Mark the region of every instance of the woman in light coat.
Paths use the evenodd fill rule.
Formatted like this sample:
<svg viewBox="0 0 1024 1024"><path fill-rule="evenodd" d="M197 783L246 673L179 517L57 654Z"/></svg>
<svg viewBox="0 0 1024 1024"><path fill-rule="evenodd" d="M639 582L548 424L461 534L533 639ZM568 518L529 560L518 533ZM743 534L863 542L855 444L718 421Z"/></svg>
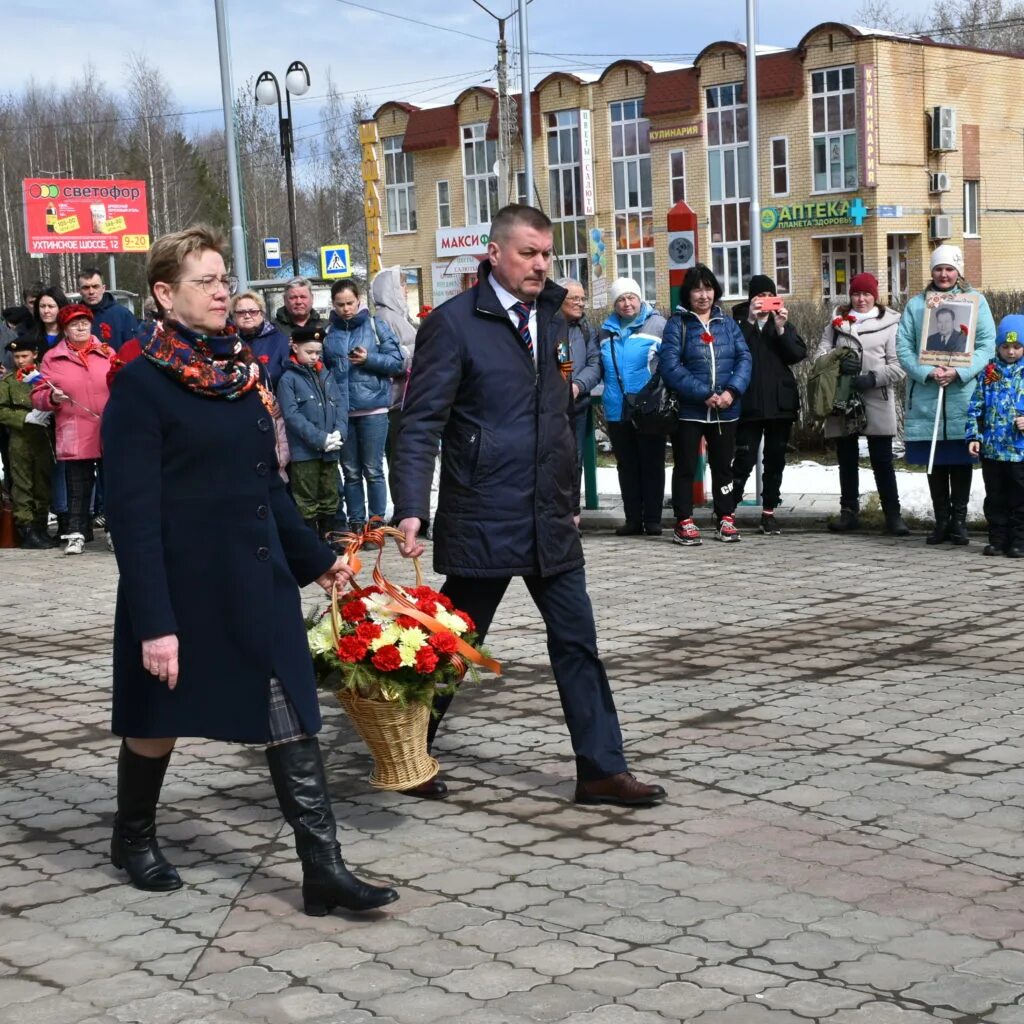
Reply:
<svg viewBox="0 0 1024 1024"><path fill-rule="evenodd" d="M919 361L920 342L925 309L941 302L944 295L976 292L963 277L964 265L962 250L957 246L941 245L933 253L931 259L931 281L925 290L910 300L902 315L897 336L898 358L910 381L907 390L905 428L907 463L929 465L937 407L941 401L938 435L933 470L928 477L936 526L925 542L934 546L948 539L955 545L969 544L966 522L975 459L969 453L965 439L968 407L976 385L976 377L995 354L995 324L984 295L979 297L974 352L969 365L960 367L926 365Z"/></svg>
<svg viewBox="0 0 1024 1024"><path fill-rule="evenodd" d="M869 457L885 519L885 531L895 536L906 536L910 530L903 521L893 461L892 441L898 430L894 388L905 375L896 357L896 334L900 314L878 303L878 281L870 272L854 275L850 283L850 303L836 309L832 320L825 328L815 354L815 360L825 357L837 346L850 349L840 364L843 373L854 377L853 383L864 404L866 423L861 430L851 430L844 416L834 415L825 420L825 438L835 440L840 477L840 516L828 524L834 533L859 529L859 439L862 434L867 438Z"/></svg>

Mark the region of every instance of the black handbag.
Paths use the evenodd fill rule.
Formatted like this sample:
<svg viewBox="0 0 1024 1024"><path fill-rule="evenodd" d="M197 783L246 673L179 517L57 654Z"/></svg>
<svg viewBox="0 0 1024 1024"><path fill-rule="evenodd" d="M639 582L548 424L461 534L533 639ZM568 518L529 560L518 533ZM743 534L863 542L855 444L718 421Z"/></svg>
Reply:
<svg viewBox="0 0 1024 1024"><path fill-rule="evenodd" d="M665 435L674 433L678 428L679 407L677 394L665 386L660 374L657 370L645 385L638 392L626 393L618 366L614 348L614 339L609 339L609 345L616 376L623 396L624 408L628 418L640 433L650 435Z"/></svg>

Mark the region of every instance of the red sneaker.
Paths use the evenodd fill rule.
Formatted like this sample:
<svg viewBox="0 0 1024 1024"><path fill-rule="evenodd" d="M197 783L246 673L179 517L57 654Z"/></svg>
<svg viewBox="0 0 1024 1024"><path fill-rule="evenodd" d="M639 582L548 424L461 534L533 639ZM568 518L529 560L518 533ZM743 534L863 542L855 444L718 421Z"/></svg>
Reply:
<svg viewBox="0 0 1024 1024"><path fill-rule="evenodd" d="M740 534L735 525L733 516L723 516L719 523L717 530L717 537L720 541L727 542L739 542L741 538Z"/></svg>
<svg viewBox="0 0 1024 1024"><path fill-rule="evenodd" d="M701 537L700 532L692 518L688 518L679 520L674 530L673 541L680 544L688 546L701 545Z"/></svg>

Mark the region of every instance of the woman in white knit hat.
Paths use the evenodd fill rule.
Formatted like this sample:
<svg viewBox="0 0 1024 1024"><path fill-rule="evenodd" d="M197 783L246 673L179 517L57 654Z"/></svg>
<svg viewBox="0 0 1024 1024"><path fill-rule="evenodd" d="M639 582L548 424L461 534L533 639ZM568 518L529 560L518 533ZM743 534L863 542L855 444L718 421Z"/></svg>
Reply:
<svg viewBox="0 0 1024 1024"><path fill-rule="evenodd" d="M967 412L978 374L994 354L996 329L987 301L980 293L973 356L968 367L922 365L919 359L922 325L926 309L940 304L946 295L976 292L964 278L964 258L960 247L942 244L931 254L931 280L925 290L911 299L903 313L897 333L897 355L908 377L905 408L906 461L911 464L928 465L937 407L942 402L933 471L928 477L936 527L925 541L933 545L949 540L956 545L968 545L966 519L975 459L969 453L965 439Z"/></svg>
<svg viewBox="0 0 1024 1024"><path fill-rule="evenodd" d="M617 278L609 289L614 312L603 322L598 338L600 346L605 386L603 401L608 434L615 457L626 522L615 531L620 536L645 534L660 535L665 479L665 436L641 434L632 423L624 406L623 393L636 393L647 383L654 371L666 321L643 297L640 285L632 278Z"/></svg>

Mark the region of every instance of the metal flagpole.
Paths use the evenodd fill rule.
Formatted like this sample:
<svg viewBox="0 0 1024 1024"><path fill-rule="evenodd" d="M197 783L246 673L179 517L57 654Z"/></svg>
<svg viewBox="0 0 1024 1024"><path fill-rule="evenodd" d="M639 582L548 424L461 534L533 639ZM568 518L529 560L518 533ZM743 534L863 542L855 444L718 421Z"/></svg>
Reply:
<svg viewBox="0 0 1024 1024"><path fill-rule="evenodd" d="M532 105L531 101L527 17L527 0L519 0L518 8L521 85L521 133L524 158L525 184L525 201L527 205L534 205L533 148L532 139Z"/></svg>
<svg viewBox="0 0 1024 1024"><path fill-rule="evenodd" d="M749 156L750 200L749 231L750 241L750 268L752 276L762 272L761 234L759 186L757 80L756 50L757 44L757 0L746 0L747 37L746 56ZM762 466L764 454L763 438L759 444L755 462L755 501L760 503L762 496Z"/></svg>

